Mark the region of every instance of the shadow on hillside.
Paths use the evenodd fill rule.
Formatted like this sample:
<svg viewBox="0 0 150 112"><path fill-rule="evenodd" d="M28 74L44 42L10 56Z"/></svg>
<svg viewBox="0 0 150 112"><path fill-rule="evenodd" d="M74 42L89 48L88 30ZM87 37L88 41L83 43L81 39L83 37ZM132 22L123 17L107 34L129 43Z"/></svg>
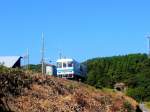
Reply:
<svg viewBox="0 0 150 112"><path fill-rule="evenodd" d="M5 105L5 103L0 99L0 112L14 112L10 110L9 106L7 104ZM7 105L7 106L6 106Z"/></svg>
<svg viewBox="0 0 150 112"><path fill-rule="evenodd" d="M136 111L137 112L142 112L142 110L138 107L140 106L137 106Z"/></svg>

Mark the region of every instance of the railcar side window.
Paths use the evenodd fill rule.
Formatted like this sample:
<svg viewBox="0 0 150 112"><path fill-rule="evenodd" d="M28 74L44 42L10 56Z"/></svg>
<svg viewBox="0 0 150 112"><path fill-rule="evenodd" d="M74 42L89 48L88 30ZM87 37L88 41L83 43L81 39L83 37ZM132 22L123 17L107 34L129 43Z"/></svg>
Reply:
<svg viewBox="0 0 150 112"><path fill-rule="evenodd" d="M67 63L63 62L63 68L66 68L66 64Z"/></svg>
<svg viewBox="0 0 150 112"><path fill-rule="evenodd" d="M60 62L58 62L57 65L58 68L62 68L62 63Z"/></svg>
<svg viewBox="0 0 150 112"><path fill-rule="evenodd" d="M73 62L68 62L68 67L73 67Z"/></svg>

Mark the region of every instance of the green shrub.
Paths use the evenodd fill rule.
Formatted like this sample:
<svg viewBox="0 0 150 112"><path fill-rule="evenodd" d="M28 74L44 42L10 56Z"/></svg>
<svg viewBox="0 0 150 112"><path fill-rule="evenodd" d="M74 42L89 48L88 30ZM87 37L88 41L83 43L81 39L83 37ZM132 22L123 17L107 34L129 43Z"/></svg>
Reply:
<svg viewBox="0 0 150 112"><path fill-rule="evenodd" d="M136 88L129 88L127 91L127 95L135 99L139 102L143 101L145 96L145 89L143 87L140 87Z"/></svg>
<svg viewBox="0 0 150 112"><path fill-rule="evenodd" d="M131 104L127 101L125 101L124 104L124 108L125 108L127 112L135 112Z"/></svg>

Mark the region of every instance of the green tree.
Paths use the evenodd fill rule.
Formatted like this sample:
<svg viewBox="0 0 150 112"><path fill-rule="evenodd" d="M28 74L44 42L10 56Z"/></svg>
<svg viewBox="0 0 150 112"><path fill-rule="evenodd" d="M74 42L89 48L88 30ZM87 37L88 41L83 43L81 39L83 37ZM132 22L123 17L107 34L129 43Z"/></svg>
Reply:
<svg viewBox="0 0 150 112"><path fill-rule="evenodd" d="M109 57L97 58L91 59L87 61L88 74L86 82L91 85L96 87L97 88L101 88L106 87L113 88L113 85L119 82L122 82L126 84L130 89L128 90L128 94L139 101L140 100L146 100L150 99L150 76L150 60L146 54L128 54L130 55L118 56Z"/></svg>

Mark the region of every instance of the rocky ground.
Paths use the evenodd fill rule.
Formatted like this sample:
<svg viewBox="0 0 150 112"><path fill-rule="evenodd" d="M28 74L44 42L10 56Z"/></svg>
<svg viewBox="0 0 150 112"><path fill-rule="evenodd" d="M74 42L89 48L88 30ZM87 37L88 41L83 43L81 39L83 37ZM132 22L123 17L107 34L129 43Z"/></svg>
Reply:
<svg viewBox="0 0 150 112"><path fill-rule="evenodd" d="M15 112L136 112L137 110L137 103L132 99L121 94L114 92L108 92L100 90L98 90L90 86L84 84L80 82L71 81L49 76L43 76L40 74L33 73L29 72L24 72L20 70L14 70L10 69L8 70L4 69L0 69L0 112L12 111Z"/></svg>

